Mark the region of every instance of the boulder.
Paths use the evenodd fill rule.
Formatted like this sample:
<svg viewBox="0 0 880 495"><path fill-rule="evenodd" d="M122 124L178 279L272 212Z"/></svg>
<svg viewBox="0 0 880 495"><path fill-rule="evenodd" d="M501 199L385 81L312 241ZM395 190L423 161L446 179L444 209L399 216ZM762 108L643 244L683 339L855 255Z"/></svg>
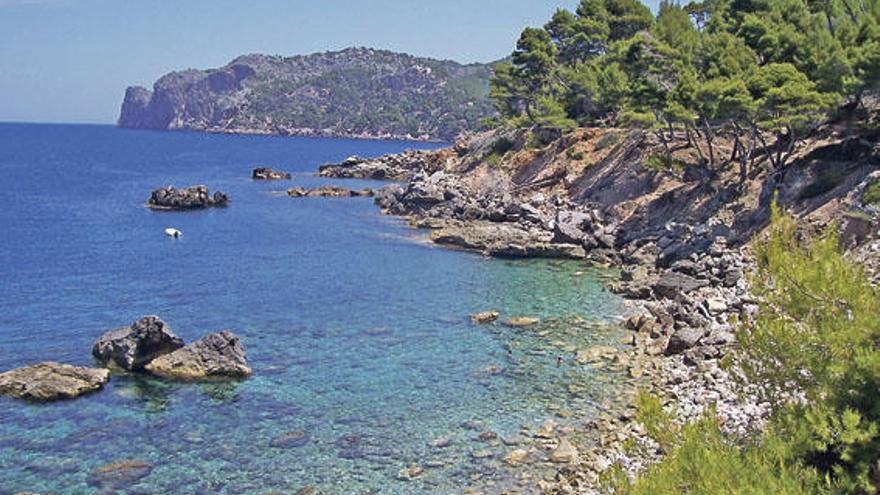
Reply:
<svg viewBox="0 0 880 495"><path fill-rule="evenodd" d="M202 185L198 185L183 189L177 189L172 186L168 186L152 191L148 204L149 208L164 210L183 210L202 209L212 207L223 207L227 206L229 199L227 195L219 191L211 195L207 186Z"/></svg>
<svg viewBox="0 0 880 495"><path fill-rule="evenodd" d="M290 188L286 193L291 197L372 197L374 193L371 189L353 190L337 186L324 186L314 189L308 189L301 187Z"/></svg>
<svg viewBox="0 0 880 495"><path fill-rule="evenodd" d="M550 460L555 463L564 464L571 464L577 462L579 459L579 454L576 447L566 438L562 438L555 449L551 451Z"/></svg>
<svg viewBox="0 0 880 495"><path fill-rule="evenodd" d="M665 350L665 354L668 356L682 353L683 352L696 346L703 336L703 331L699 329L689 327L685 327L674 332L669 341Z"/></svg>
<svg viewBox="0 0 880 495"><path fill-rule="evenodd" d="M274 448L284 448L284 449L301 447L309 443L311 439L309 433L299 430L287 433L274 439L270 442L270 446Z"/></svg>
<svg viewBox="0 0 880 495"><path fill-rule="evenodd" d="M709 285L709 281L697 279L679 272L666 272L660 278L654 286L654 292L660 297L665 297L671 299L676 299L679 295L688 293L705 286Z"/></svg>
<svg viewBox="0 0 880 495"><path fill-rule="evenodd" d="M487 324L497 320L499 316L499 312L495 311L487 311L473 314L471 316L472 321L477 324Z"/></svg>
<svg viewBox="0 0 880 495"><path fill-rule="evenodd" d="M169 326L157 316L146 316L136 321L130 326L120 328L106 333L93 345L93 354L97 360L106 365L128 371L135 371L143 369L148 363L158 357L172 352L183 347L184 343L182 339L174 334Z"/></svg>
<svg viewBox="0 0 880 495"><path fill-rule="evenodd" d="M14 398L36 401L50 401L75 398L81 395L99 390L109 381L109 371L105 369L96 369L80 367L52 362L45 362L34 365L16 369L0 374L0 394Z"/></svg>
<svg viewBox="0 0 880 495"><path fill-rule="evenodd" d="M262 167L258 168L255 168L252 173L252 180L287 180L291 179L291 174L289 173L275 170L271 168Z"/></svg>
<svg viewBox="0 0 880 495"><path fill-rule="evenodd" d="M209 335L195 342L154 360L146 366L146 370L158 376L170 379L187 380L200 380L230 378L244 378L251 375L252 371L247 365L245 352L240 340L237 336L227 330L219 333Z"/></svg>
<svg viewBox="0 0 880 495"><path fill-rule="evenodd" d="M590 216L585 213L574 211L560 211L557 215L554 225L553 242L559 243L578 244L582 244L586 236L585 230L590 221Z"/></svg>
<svg viewBox="0 0 880 495"><path fill-rule="evenodd" d="M521 316L517 317L514 317L504 321L504 325L512 327L528 327L533 326L540 323L540 319L534 317Z"/></svg>

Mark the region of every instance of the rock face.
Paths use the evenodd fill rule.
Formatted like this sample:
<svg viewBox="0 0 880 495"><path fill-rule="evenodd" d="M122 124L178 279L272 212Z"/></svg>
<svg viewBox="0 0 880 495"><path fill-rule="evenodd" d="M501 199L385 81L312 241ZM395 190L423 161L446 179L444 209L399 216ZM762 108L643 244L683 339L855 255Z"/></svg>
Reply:
<svg viewBox="0 0 880 495"><path fill-rule="evenodd" d="M218 191L211 195L207 186L202 185L198 185L183 189L177 189L172 186L168 186L152 191L148 205L150 208L163 210L183 210L202 209L212 207L224 207L228 205L229 199L225 193Z"/></svg>
<svg viewBox="0 0 880 495"><path fill-rule="evenodd" d="M184 347L155 359L146 366L146 370L156 375L166 378L184 380L198 380L232 378L244 378L251 375L252 371L247 365L245 352L240 340L237 336L227 330L216 334L212 334Z"/></svg>
<svg viewBox="0 0 880 495"><path fill-rule="evenodd" d="M488 96L491 64L466 65L365 48L352 48L341 51L290 57L248 55L237 58L224 67L207 70L187 70L164 75L151 88L134 87L127 89L118 122L120 127L171 130L180 129L255 134L348 136L355 137L439 139L451 140L464 131L476 129L482 119L496 113ZM375 110L384 109L380 116Z"/></svg>
<svg viewBox="0 0 880 495"><path fill-rule="evenodd" d="M324 186L314 189L308 189L301 187L296 187L292 188L287 191L288 196L296 198L305 197L371 197L375 194L371 189L353 190L336 186Z"/></svg>
<svg viewBox="0 0 880 495"><path fill-rule="evenodd" d="M287 180L291 179L291 174L286 172L278 171L271 168L259 167L261 168L255 168L252 173L252 180Z"/></svg>
<svg viewBox="0 0 880 495"><path fill-rule="evenodd" d="M93 355L102 363L129 371L135 371L143 369L148 363L158 357L172 352L183 347L184 343L182 339L174 334L169 326L157 316L147 316L136 321L130 326L120 328L106 333L93 345Z"/></svg>
<svg viewBox="0 0 880 495"><path fill-rule="evenodd" d="M16 398L37 401L50 401L75 398L81 395L99 390L109 381L109 371L105 369L93 369L50 362L45 362L34 365L13 370L0 374L0 395Z"/></svg>

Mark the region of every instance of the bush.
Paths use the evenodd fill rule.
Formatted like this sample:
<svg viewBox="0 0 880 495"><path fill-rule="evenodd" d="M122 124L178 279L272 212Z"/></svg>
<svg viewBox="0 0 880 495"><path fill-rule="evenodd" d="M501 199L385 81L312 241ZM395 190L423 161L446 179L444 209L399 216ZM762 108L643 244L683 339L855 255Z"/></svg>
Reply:
<svg viewBox="0 0 880 495"><path fill-rule="evenodd" d="M866 187L863 193L862 199L864 203L875 206L880 206L880 180L873 182Z"/></svg>
<svg viewBox="0 0 880 495"><path fill-rule="evenodd" d="M574 147L566 149L566 155L569 159L579 161L584 160L585 156L584 152L576 150Z"/></svg>
<svg viewBox="0 0 880 495"><path fill-rule="evenodd" d="M658 171L674 170L678 171L683 169L687 165L683 161L668 157L664 155L659 155L655 154L649 156L642 161L642 166L647 169L660 172Z"/></svg>
<svg viewBox="0 0 880 495"><path fill-rule="evenodd" d="M619 143L620 139L619 134L613 132L609 132L609 133L601 137L597 142L595 146L595 151L600 151L607 148L615 145Z"/></svg>

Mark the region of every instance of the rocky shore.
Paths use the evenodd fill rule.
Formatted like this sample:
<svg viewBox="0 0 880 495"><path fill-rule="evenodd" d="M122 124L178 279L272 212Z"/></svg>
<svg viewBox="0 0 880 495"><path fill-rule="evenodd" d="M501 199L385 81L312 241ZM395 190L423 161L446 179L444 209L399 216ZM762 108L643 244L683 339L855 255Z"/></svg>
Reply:
<svg viewBox="0 0 880 495"><path fill-rule="evenodd" d="M751 320L759 309L746 281L753 266L747 243L766 223L773 191L794 210L803 209L811 214L810 223L820 227L839 217L841 211L867 208L846 192L859 189L872 180L871 157L849 157L855 161L844 166L852 178L814 200L804 193L822 174L806 166L792 167L784 180L761 168L745 183L731 173L707 175L697 167L682 171L652 169L641 164L659 144L647 142L644 135L586 131L546 137L535 131L519 130L476 135L450 149L365 160L354 157L337 166L322 166L320 176L406 180L406 184L392 184L376 192L375 201L385 213L405 217L412 226L429 230L429 238L435 243L501 257L547 257L580 259L597 266L619 268L621 277L607 287L628 300L628 315L623 323L630 333L620 345L580 351L574 359L583 365L608 362L623 367L639 387L663 398L667 408L681 422L697 419L712 405L725 430L744 436L760 428L770 412L770 405L757 400L755 391L738 379L736 368L721 367L721 361L735 348L738 323ZM536 483L543 493L596 493L598 475L616 463L631 475L657 459L659 454L641 425L634 421L634 407L612 410L583 426L597 442L578 446L551 426L533 435L539 444L512 449L504 459L509 466L520 466L532 459L559 464L555 478ZM491 311L471 316L476 324L489 324L499 317ZM877 245L869 243L857 253L867 259L876 259ZM877 215L866 212L868 226L859 232L877 231ZM844 221L844 231L852 229L853 221ZM640 445L640 449L627 449L624 445Z"/></svg>

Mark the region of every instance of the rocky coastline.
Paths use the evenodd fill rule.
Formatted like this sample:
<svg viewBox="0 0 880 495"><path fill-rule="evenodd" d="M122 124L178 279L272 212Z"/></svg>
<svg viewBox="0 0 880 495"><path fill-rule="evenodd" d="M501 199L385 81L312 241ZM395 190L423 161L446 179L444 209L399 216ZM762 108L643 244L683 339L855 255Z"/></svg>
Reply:
<svg viewBox="0 0 880 495"><path fill-rule="evenodd" d="M747 242L765 224L768 205L765 182L772 180L777 193L795 204L809 184L811 170L797 170L787 184L761 175L732 191L690 188L691 177L666 171L666 178L639 165L651 145L641 140L624 141L610 149L592 170L572 174L571 157L582 154L579 141L602 141L604 136L550 137L538 153L525 149L522 136L474 136L448 150L395 155L367 160L354 157L336 166L323 166L318 173L324 177L388 179L407 182L388 186L376 192L375 201L384 213L404 217L414 227L428 230L431 242L499 257L542 257L579 259L596 266L619 268L621 277L607 288L628 300L628 313L622 323L630 333L619 346L580 351L575 359L581 363L611 362L624 367L639 387L663 398L666 407L680 423L697 419L713 406L724 430L744 436L759 430L771 411L769 404L758 401L756 391L737 376L736 368L721 367L722 360L735 348L738 323L750 321L759 309L747 283L754 266ZM660 457L658 450L634 416L634 406L608 412L583 427L598 441L591 445L575 445L552 428L535 436L539 444L510 451L505 459L509 466L520 466L537 448L545 462L561 464L554 479L536 483L543 493L596 493L599 474L616 464L632 475ZM710 215L670 205L683 190L696 202L711 205ZM499 172L493 149L502 141L514 149L501 155L517 165ZM870 168L851 166L855 184L871 181ZM475 324L488 324L499 318L495 311L472 315ZM612 182L603 183L591 176L618 174ZM813 223L827 223L836 214L827 212ZM741 207L751 193L758 201L747 208ZM721 185L733 183L733 179L715 178ZM862 252L876 253L871 244ZM756 197L749 188L763 192ZM667 210L662 216L652 209Z"/></svg>
<svg viewBox="0 0 880 495"><path fill-rule="evenodd" d="M211 194L208 187L203 185L197 185L186 188L178 189L172 186L163 187L152 191L151 196L146 205L153 210L176 211L195 210L216 207L225 207L229 204L229 199L227 195L221 191L217 191Z"/></svg>

